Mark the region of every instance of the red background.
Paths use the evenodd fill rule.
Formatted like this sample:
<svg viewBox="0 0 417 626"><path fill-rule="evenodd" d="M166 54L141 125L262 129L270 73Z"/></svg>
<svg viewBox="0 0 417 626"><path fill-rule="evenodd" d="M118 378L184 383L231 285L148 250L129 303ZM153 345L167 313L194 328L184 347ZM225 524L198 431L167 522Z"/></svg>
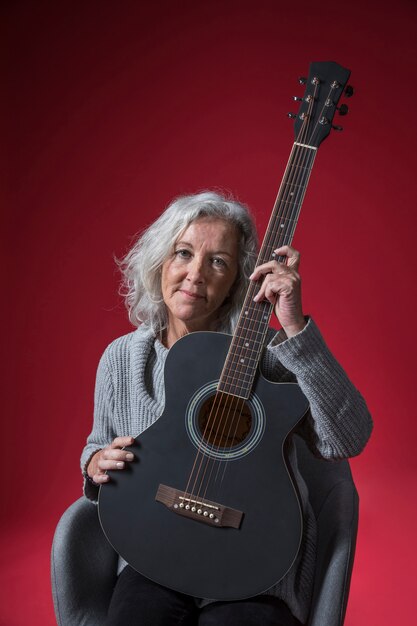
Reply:
<svg viewBox="0 0 417 626"><path fill-rule="evenodd" d="M264 230L293 140L292 125L285 114L294 108L290 96L302 94L296 78L307 72L310 61L334 60L351 68L356 94L349 102L350 114L342 120L344 133L332 133L319 152L294 244L301 250L305 308L317 320L332 349L366 397L376 423L371 444L351 465L361 497L361 517L356 560L346 626L406 624L414 622L416 433L414 364L416 153L416 4L410 0L399 0L381 8L381 2L312 3L220 1L139 3L134 1L34 2L2 1L2 76L1 119L5 150L2 155L4 228L3 327L2 486L2 551L0 623L9 626L25 624L48 626L54 623L49 584L49 551L54 528L63 510L81 494L78 455L91 426L94 373L102 350L113 338L131 330L116 288L118 279L112 256L125 252L134 234L155 218L174 195L210 187L227 188L253 208L260 231Z"/></svg>

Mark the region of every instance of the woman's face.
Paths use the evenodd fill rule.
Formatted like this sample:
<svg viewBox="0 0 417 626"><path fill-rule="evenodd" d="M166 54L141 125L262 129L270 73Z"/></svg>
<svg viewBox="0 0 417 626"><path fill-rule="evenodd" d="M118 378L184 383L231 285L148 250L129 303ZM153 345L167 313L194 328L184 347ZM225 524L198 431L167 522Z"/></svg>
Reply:
<svg viewBox="0 0 417 626"><path fill-rule="evenodd" d="M215 218L200 218L189 225L174 244L173 252L163 264L161 285L163 298L168 310L169 323L168 334L174 341L167 341L170 345L179 337L188 332L199 330L210 330L217 317L217 311L229 293L238 273L238 256L239 248L237 228L229 222Z"/></svg>

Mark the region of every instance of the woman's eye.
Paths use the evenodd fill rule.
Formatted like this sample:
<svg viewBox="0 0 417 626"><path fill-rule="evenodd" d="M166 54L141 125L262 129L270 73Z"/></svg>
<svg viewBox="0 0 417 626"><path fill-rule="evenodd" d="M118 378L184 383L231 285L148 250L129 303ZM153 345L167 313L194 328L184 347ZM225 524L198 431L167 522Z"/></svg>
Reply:
<svg viewBox="0 0 417 626"><path fill-rule="evenodd" d="M213 264L218 267L225 267L226 265L225 260L219 257L214 257L213 260Z"/></svg>
<svg viewBox="0 0 417 626"><path fill-rule="evenodd" d="M179 257L180 258L185 258L183 259L189 258L191 254L188 250L184 249L180 249L175 251L175 255Z"/></svg>

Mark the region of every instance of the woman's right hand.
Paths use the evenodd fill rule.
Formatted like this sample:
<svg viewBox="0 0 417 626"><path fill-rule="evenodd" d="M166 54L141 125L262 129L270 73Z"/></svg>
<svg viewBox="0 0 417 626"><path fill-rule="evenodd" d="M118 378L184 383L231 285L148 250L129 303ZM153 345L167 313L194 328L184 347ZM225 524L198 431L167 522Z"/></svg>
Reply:
<svg viewBox="0 0 417 626"><path fill-rule="evenodd" d="M109 481L109 477L106 473L107 470L121 470L125 468L126 462L132 462L135 456L129 451L121 449L134 443L134 437L116 437L111 444L100 450L93 455L88 465L87 470L88 475L92 478L95 483L102 484Z"/></svg>

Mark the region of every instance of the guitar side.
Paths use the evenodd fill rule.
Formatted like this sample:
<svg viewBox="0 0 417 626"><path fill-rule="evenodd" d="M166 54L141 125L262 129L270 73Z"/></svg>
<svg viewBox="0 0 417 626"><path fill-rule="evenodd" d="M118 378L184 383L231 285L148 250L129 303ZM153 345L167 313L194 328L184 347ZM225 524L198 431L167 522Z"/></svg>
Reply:
<svg viewBox="0 0 417 626"><path fill-rule="evenodd" d="M210 445L204 456L198 450L198 423L193 411L204 391L219 380L232 337L219 333L201 332L188 335L176 343L169 352L165 367L166 404L164 412L154 424L137 437L131 449L137 459L122 472L110 472L111 481L100 488L99 515L104 532L115 549L134 569L158 583L190 595L220 600L234 600L252 596L265 591L285 576L297 556L302 534L302 517L297 495L286 464L285 447L288 436L308 409L308 401L295 383L271 383L258 374L249 403L253 414L251 429L245 440L227 449L221 448L217 457L210 458ZM166 485L184 492L196 458L215 470L213 484L207 495L208 499L243 513L239 527L215 527L177 514L155 499L160 485Z"/></svg>

